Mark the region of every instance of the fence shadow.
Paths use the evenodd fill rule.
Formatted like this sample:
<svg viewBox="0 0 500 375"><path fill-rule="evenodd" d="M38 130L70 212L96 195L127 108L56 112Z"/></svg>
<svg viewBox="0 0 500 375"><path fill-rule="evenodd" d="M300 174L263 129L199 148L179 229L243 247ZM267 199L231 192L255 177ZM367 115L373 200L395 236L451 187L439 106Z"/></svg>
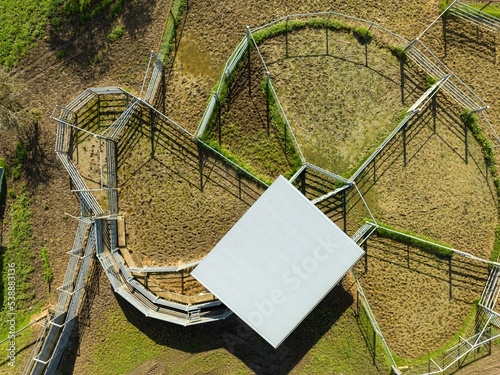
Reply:
<svg viewBox="0 0 500 375"><path fill-rule="evenodd" d="M485 30L466 21L456 18L446 19L448 18L443 18L443 24L444 54L446 56L451 48L469 52L474 56L492 63L496 64L497 60L496 56L497 52L497 42L494 34Z"/></svg>
<svg viewBox="0 0 500 375"><path fill-rule="evenodd" d="M348 312L353 303L352 296L340 284L335 287L297 328L282 344L279 348L275 349L256 333L240 319L234 315L225 320L206 324L184 327L166 322L152 320L147 318L120 297L116 297L128 321L139 329L157 344L190 353L199 353L223 348L242 361L256 374L288 374L337 321L344 314Z"/></svg>
<svg viewBox="0 0 500 375"><path fill-rule="evenodd" d="M99 283L103 274L101 266L96 259L92 269L88 276L89 279L85 288L85 297L81 304L81 310L77 317L76 316L77 321L73 329L67 346L62 356L62 359L58 367L58 374L73 374L77 357L80 355L80 351L81 343L87 332L91 323L91 317L92 307L94 300L99 293L100 289Z"/></svg>
<svg viewBox="0 0 500 375"><path fill-rule="evenodd" d="M367 242L367 255L362 262L365 267L358 275L361 279L367 275L370 271L370 261L373 260L397 266L415 273L424 275L432 278L448 286L450 297L458 301L470 304L472 301L466 301L461 296L461 292L473 290L479 295L483 288L488 277L488 265L477 261L473 261L456 255L450 258L439 257L411 245L381 237L373 234Z"/></svg>
<svg viewBox="0 0 500 375"><path fill-rule="evenodd" d="M477 152L473 152L473 147L477 149L477 143L471 131L465 128L457 112L450 109L446 102L442 101L443 97L438 93L434 109L432 104L428 105L406 125L406 134L401 130L386 146L356 179L357 186L363 194L368 193L396 162L400 163L404 166L410 163L419 156L431 139L436 138L455 156L466 164L473 162L481 176L488 182L488 172L481 157ZM493 187L488 184L491 194L495 197ZM463 144L463 149L458 148L456 144Z"/></svg>

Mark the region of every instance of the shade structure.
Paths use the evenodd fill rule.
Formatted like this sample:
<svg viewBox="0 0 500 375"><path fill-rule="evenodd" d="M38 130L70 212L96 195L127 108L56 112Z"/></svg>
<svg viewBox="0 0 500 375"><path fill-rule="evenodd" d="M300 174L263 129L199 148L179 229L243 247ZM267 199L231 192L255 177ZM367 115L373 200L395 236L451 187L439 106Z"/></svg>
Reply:
<svg viewBox="0 0 500 375"><path fill-rule="evenodd" d="M360 247L281 175L249 209L193 271L192 275L236 314L276 349L286 338L356 263L365 253Z"/></svg>

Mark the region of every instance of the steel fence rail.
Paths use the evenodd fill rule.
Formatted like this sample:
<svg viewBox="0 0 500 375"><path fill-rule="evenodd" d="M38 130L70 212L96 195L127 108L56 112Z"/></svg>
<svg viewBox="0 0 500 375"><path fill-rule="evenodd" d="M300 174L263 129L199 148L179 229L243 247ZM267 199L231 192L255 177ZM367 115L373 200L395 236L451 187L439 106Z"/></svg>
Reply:
<svg viewBox="0 0 500 375"><path fill-rule="evenodd" d="M497 32L500 28L500 19L481 10L473 7L468 4L458 1L454 1L451 7L449 7L450 14L457 17L474 24L480 27L485 29L490 32Z"/></svg>
<svg viewBox="0 0 500 375"><path fill-rule="evenodd" d="M385 339L380 328L366 297L359 281L354 271L355 270L351 270L353 277L354 277L358 294L358 297L361 296L361 303L363 308L366 313L370 323L374 331L381 341L384 349L390 361L392 370L396 375L401 375L399 368Z"/></svg>
<svg viewBox="0 0 500 375"><path fill-rule="evenodd" d="M319 12L305 13L293 14L286 16L280 18L261 26L251 29L252 34L253 33L272 26L288 19L298 18L313 17L321 16L322 17L329 17L333 16L353 21L359 22L365 24L369 26L373 26L396 38L403 44L407 44L408 40L401 36L375 22L370 21L336 12L331 11L329 12Z"/></svg>
<svg viewBox="0 0 500 375"><path fill-rule="evenodd" d="M293 140L294 145L299 154L301 160L303 164L306 162L305 158L300 147L300 146L297 141L294 133L291 128L288 120L275 89L273 84L272 83L271 79L269 79L269 86L271 90L270 90L273 96L279 110L281 116L284 122L285 127L284 132L285 130L285 138L286 136L287 129Z"/></svg>

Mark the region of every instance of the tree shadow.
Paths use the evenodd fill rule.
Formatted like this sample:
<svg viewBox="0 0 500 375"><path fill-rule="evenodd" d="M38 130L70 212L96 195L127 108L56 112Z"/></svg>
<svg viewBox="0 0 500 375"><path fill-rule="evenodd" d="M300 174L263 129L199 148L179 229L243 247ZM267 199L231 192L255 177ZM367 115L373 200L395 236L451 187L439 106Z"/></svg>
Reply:
<svg viewBox="0 0 500 375"><path fill-rule="evenodd" d="M43 141L40 127L38 121L34 121L20 132L20 140L28 151L26 159L23 166L28 187L32 191L36 190L38 186L46 184L52 177L52 171L57 168L57 164L52 154L48 155L46 150L51 148Z"/></svg>
<svg viewBox="0 0 500 375"><path fill-rule="evenodd" d="M86 74L93 75L91 66L96 63L95 59L103 52L107 50L109 45L108 36L111 32L116 19L123 25L126 32L133 40L144 34L145 30L154 20L151 14L151 4L146 0L123 1L122 12L115 14L110 8L115 4L108 2L107 8L105 8L92 18L88 19L99 4L95 5L93 9L85 9L86 17L82 17L79 12L69 15L62 10L58 17L64 21L57 27L48 27L48 44L52 51L57 51L59 59L71 60L71 64L66 64L67 68L79 70L86 69ZM110 61L98 59L99 64L105 67L109 66Z"/></svg>

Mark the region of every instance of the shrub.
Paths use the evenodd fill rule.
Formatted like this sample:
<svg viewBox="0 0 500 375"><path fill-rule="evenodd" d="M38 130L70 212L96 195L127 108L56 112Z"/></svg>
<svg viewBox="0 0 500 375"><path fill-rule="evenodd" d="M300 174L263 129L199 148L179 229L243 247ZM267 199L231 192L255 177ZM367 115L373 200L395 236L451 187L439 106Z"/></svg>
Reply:
<svg viewBox="0 0 500 375"><path fill-rule="evenodd" d="M407 54L406 47L401 45L394 45L389 47L391 53L401 61L405 62L407 59Z"/></svg>
<svg viewBox="0 0 500 375"><path fill-rule="evenodd" d="M108 40L112 43L119 39L123 34L124 32L124 27L123 25L119 25L115 27L115 28L108 36Z"/></svg>
<svg viewBox="0 0 500 375"><path fill-rule="evenodd" d="M426 75L426 89L428 89L432 87L437 81L437 79L432 76L428 75Z"/></svg>
<svg viewBox="0 0 500 375"><path fill-rule="evenodd" d="M353 29L353 34L360 44L365 45L370 43L373 37L373 33L368 28L364 27L357 27Z"/></svg>
<svg viewBox="0 0 500 375"><path fill-rule="evenodd" d="M8 197L11 199L15 199L16 197L16 193L14 189L9 189L8 192Z"/></svg>
<svg viewBox="0 0 500 375"><path fill-rule="evenodd" d="M496 167L492 141L483 133L478 123L478 119L476 115L466 110L461 114L461 118L465 126L467 126L472 132L474 137L479 144L482 148L484 154L485 160L493 176L496 176Z"/></svg>
<svg viewBox="0 0 500 375"><path fill-rule="evenodd" d="M8 167L9 169L7 162L4 160L6 159L0 158L0 168L3 168L6 175L8 172Z"/></svg>
<svg viewBox="0 0 500 375"><path fill-rule="evenodd" d="M185 0L173 0L171 8L171 13L174 16L168 15L160 47L159 54L163 62L165 63L168 61L170 53L174 46L174 41L177 29L177 27L180 23L182 16L184 10L186 6Z"/></svg>
<svg viewBox="0 0 500 375"><path fill-rule="evenodd" d="M59 50L56 54L56 57L59 59L61 59L65 57L66 57L67 53L68 52L64 49Z"/></svg>
<svg viewBox="0 0 500 375"><path fill-rule="evenodd" d="M444 12L447 7L448 7L449 3L449 1L447 0L440 0L439 9L440 13Z"/></svg>
<svg viewBox="0 0 500 375"><path fill-rule="evenodd" d="M13 160L12 177L15 181L21 177L23 171L23 167L26 162L28 155L28 151L26 147L23 142L19 141L16 144L16 148L15 148Z"/></svg>
<svg viewBox="0 0 500 375"><path fill-rule="evenodd" d="M58 28L61 26L61 19L57 17L55 17L51 19L51 25L55 28L57 29Z"/></svg>

